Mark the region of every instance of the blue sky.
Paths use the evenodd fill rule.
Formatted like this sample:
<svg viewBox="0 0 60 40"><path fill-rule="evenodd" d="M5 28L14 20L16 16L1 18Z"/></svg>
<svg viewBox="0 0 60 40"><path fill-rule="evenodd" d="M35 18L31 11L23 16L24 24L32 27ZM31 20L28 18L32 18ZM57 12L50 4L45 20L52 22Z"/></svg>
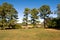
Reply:
<svg viewBox="0 0 60 40"><path fill-rule="evenodd" d="M7 2L13 5L18 12L19 23L20 22L22 22L23 14L24 9L27 8L31 8L29 9L36 8L42 7L40 6L47 4L45 5L49 5L52 11L56 10L57 4L60 4L60 0L0 0L0 4L4 3L2 2ZM57 15L50 15L55 17Z"/></svg>

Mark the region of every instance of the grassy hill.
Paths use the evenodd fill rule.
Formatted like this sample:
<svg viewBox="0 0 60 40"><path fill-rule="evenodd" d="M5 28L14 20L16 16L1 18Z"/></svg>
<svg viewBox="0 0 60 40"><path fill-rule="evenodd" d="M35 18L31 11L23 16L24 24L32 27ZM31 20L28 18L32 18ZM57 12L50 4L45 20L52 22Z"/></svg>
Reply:
<svg viewBox="0 0 60 40"><path fill-rule="evenodd" d="M60 30L50 29L46 29L38 28L35 28L31 29L17 29L5 30L0 30L0 40L60 40Z"/></svg>

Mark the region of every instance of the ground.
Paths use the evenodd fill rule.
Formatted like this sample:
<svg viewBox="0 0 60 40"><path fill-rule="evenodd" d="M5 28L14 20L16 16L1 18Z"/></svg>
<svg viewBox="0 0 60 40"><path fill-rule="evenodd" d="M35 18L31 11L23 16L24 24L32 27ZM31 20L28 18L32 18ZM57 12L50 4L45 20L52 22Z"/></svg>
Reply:
<svg viewBox="0 0 60 40"><path fill-rule="evenodd" d="M33 28L31 29L16 29L12 30L14 29L8 30L0 30L0 40L60 40L60 30L50 29L37 28Z"/></svg>

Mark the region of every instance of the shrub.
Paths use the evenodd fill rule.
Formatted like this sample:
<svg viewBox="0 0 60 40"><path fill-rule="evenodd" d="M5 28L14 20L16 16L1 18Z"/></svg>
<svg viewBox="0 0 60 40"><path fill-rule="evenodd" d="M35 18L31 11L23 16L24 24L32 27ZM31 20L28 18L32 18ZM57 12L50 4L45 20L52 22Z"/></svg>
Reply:
<svg viewBox="0 0 60 40"><path fill-rule="evenodd" d="M23 28L20 26L22 25L17 23L15 26L16 30L17 29Z"/></svg>

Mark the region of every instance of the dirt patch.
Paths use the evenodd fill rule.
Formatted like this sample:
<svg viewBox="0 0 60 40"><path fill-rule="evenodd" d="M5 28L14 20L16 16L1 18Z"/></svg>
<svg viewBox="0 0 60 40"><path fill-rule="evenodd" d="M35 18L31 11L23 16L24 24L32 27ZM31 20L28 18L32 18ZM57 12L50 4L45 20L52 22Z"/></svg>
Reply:
<svg viewBox="0 0 60 40"><path fill-rule="evenodd" d="M46 29L44 30L51 31L60 31L60 30L52 29Z"/></svg>

